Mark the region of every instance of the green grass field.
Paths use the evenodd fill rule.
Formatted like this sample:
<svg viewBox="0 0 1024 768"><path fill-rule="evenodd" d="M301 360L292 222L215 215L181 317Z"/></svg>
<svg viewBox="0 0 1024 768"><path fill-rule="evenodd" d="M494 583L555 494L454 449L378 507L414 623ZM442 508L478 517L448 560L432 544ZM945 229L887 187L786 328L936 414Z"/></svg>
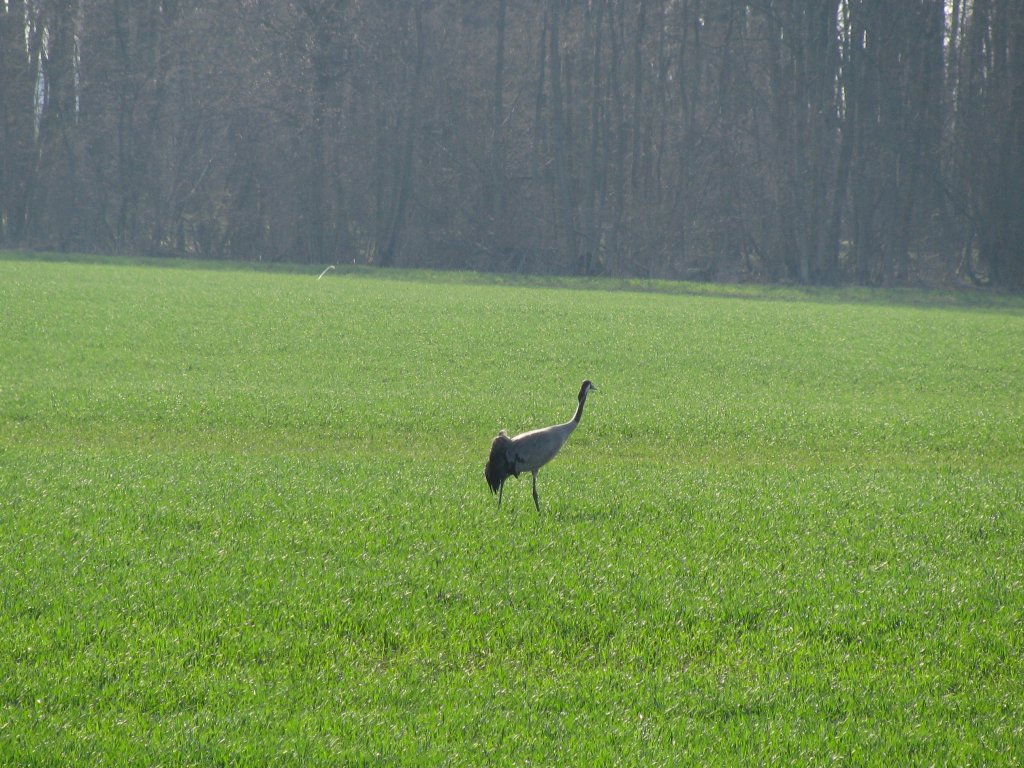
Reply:
<svg viewBox="0 0 1024 768"><path fill-rule="evenodd" d="M684 287L531 281L419 273L308 273L203 267L183 263L47 261L6 254L0 271L0 765L957 765L1024 765L1024 300L1003 297L752 289L697 296ZM509 481L499 510L481 475L491 437L568 419L584 377L598 384L582 423L559 457L540 473L541 514L533 508L528 477Z"/></svg>

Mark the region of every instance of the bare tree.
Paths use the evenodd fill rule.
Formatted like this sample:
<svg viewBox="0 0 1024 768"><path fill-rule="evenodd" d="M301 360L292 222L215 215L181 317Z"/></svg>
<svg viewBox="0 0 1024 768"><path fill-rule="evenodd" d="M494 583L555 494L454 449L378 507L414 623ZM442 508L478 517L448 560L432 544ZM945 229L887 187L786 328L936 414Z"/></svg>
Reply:
<svg viewBox="0 0 1024 768"><path fill-rule="evenodd" d="M275 259L675 277L909 284L931 268L1024 290L1024 38L1021 0L758 0L588 0L529 0L483 4L438 0L386 7L364 0L171 0L8 0L0 9L0 245L190 254L216 258Z"/></svg>

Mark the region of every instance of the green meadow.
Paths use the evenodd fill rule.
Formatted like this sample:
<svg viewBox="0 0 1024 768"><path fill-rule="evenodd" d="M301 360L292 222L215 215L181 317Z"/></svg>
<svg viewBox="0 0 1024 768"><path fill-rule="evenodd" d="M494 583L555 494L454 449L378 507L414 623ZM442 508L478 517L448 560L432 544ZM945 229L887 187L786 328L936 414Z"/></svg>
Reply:
<svg viewBox="0 0 1024 768"><path fill-rule="evenodd" d="M38 259L7 253L0 263L0 765L583 765L1024 765L1024 299L976 294L737 288L366 271L272 270L137 260ZM597 384L578 431L539 477L540 514L533 508L529 476L509 481L499 510L481 471L493 436L568 420L584 377Z"/></svg>

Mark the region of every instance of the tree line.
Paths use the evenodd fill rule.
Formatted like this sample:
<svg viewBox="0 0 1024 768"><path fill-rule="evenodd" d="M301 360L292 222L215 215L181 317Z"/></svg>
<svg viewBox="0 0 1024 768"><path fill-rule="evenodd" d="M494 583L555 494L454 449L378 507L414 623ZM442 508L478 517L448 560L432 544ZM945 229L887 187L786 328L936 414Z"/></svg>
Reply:
<svg viewBox="0 0 1024 768"><path fill-rule="evenodd" d="M913 284L930 278L970 280L1016 290L1024 288L1024 0L414 0L392 3L351 0L0 0L0 243L5 247L190 255L211 258L702 279L743 279L807 283Z"/></svg>

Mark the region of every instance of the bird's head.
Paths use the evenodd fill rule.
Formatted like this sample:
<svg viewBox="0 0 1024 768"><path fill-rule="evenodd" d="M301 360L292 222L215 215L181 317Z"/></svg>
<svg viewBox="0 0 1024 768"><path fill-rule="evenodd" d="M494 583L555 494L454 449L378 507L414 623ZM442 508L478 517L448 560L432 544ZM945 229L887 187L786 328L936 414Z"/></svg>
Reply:
<svg viewBox="0 0 1024 768"><path fill-rule="evenodd" d="M581 400L586 397L589 392L593 391L597 391L596 385L595 387L590 380L586 380L582 383L578 398Z"/></svg>

